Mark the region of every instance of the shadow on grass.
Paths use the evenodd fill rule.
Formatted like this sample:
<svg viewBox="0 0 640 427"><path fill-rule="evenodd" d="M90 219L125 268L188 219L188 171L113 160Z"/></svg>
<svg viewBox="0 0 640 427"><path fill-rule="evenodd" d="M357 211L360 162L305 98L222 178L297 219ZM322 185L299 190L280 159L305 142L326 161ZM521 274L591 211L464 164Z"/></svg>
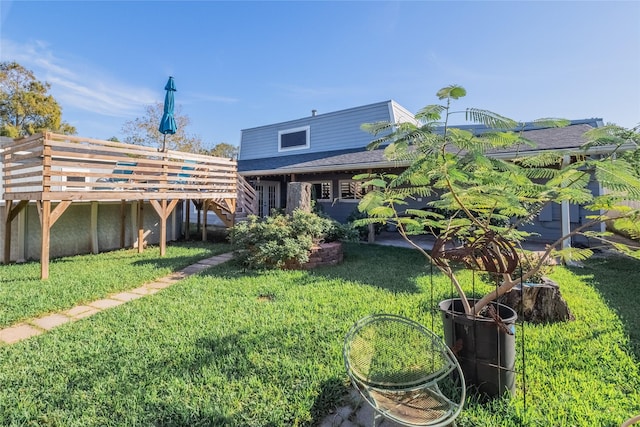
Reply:
<svg viewBox="0 0 640 427"><path fill-rule="evenodd" d="M630 346L636 360L640 361L640 311L638 307L640 303L640 261L629 257L617 256L613 256L605 258L590 258L583 268L574 268L570 270L598 290L609 306L617 312L630 339Z"/></svg>
<svg viewBox="0 0 640 427"><path fill-rule="evenodd" d="M318 396L317 396L311 409L312 425L320 425L327 416L335 412L336 408L336 402L344 402L349 393L350 387L340 378L331 378L321 384Z"/></svg>

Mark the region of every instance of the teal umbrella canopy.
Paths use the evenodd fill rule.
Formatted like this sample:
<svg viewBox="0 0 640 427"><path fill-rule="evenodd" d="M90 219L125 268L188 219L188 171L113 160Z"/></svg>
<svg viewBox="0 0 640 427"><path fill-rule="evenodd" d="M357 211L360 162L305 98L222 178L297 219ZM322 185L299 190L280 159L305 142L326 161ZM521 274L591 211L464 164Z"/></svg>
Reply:
<svg viewBox="0 0 640 427"><path fill-rule="evenodd" d="M165 96L163 114L159 127L160 133L164 134L163 145L162 151L166 151L166 134L175 134L177 130L177 125L174 116L174 93L176 90L175 83L173 77L170 77L165 87L166 92Z"/></svg>

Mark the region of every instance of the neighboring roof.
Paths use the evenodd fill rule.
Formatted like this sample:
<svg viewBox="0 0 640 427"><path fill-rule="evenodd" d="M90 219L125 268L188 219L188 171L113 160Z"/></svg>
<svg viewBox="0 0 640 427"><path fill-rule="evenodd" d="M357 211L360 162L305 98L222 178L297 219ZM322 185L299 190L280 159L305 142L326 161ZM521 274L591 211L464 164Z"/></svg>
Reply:
<svg viewBox="0 0 640 427"><path fill-rule="evenodd" d="M390 161L384 157L383 149L370 150L364 147L355 149L282 156L250 160L238 160L238 170L243 175L275 175L295 173L310 173L353 170L358 169L376 169L408 166L408 162ZM537 146L533 147L526 145L519 146L518 152L512 150L495 153L500 157L514 157L517 153L524 154L531 154L551 150L577 150L586 142L583 136L585 132L596 127L602 126L602 119L573 120L569 126L558 128L543 128L527 125L523 133L524 137L534 142ZM488 129L478 126L460 126L458 127L481 132Z"/></svg>

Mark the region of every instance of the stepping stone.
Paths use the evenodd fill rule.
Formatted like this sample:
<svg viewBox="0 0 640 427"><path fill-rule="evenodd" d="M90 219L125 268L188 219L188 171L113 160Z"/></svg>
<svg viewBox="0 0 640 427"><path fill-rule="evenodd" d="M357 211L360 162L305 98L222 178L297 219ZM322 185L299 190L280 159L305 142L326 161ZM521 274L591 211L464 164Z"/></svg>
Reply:
<svg viewBox="0 0 640 427"><path fill-rule="evenodd" d="M159 290L158 289L150 288L143 286L142 287L136 288L129 291L129 292L142 295L142 296L146 295L150 295L158 292Z"/></svg>
<svg viewBox="0 0 640 427"><path fill-rule="evenodd" d="M63 314L56 313L49 315L45 316L35 319L31 320L30 323L44 330L48 331L56 327L71 321L71 319Z"/></svg>
<svg viewBox="0 0 640 427"><path fill-rule="evenodd" d="M180 271L188 275L191 275L202 271L210 267L208 265L198 264L194 264Z"/></svg>
<svg viewBox="0 0 640 427"><path fill-rule="evenodd" d="M123 293L116 294L111 296L112 299L120 300L121 301L126 302L137 299L142 297L144 295L128 292L121 292Z"/></svg>
<svg viewBox="0 0 640 427"><path fill-rule="evenodd" d="M175 276L167 276L157 280L156 283L160 282L169 284L173 284L180 281L181 280L185 278L182 276L179 277Z"/></svg>
<svg viewBox="0 0 640 427"><path fill-rule="evenodd" d="M88 317L99 312L100 310L96 308L84 305L80 305L62 313L76 320Z"/></svg>
<svg viewBox="0 0 640 427"><path fill-rule="evenodd" d="M88 305L95 308L102 310L118 306L124 303L124 301L117 300L113 299L102 299L89 303Z"/></svg>
<svg viewBox="0 0 640 427"><path fill-rule="evenodd" d="M0 330L0 340L8 344L12 344L29 338L41 334L45 331L26 324L19 324L14 326Z"/></svg>
<svg viewBox="0 0 640 427"><path fill-rule="evenodd" d="M149 288L158 289L163 289L169 287L176 282L165 282L161 280L156 282L155 282L144 285Z"/></svg>

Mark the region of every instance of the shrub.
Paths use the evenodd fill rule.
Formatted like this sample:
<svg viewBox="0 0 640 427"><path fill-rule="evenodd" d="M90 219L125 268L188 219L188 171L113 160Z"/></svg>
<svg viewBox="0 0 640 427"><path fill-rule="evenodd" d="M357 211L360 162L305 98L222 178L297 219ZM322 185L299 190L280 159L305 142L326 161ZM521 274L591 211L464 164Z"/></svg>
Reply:
<svg viewBox="0 0 640 427"><path fill-rule="evenodd" d="M369 231L368 225L355 225L354 223L358 220L368 218L368 214L366 212L362 212L356 208L351 213L346 219L347 222L350 228L354 229L358 236L360 240L367 240ZM374 227L375 235L379 235L383 231L387 230L387 225L379 223L374 223Z"/></svg>
<svg viewBox="0 0 640 427"><path fill-rule="evenodd" d="M249 215L248 220L233 227L232 232L234 248L237 258L242 264L251 269L274 268L284 268L288 263L302 264L308 261L309 253L313 245L321 242L333 227L332 221L314 214L297 210L291 215L277 214L264 218Z"/></svg>

